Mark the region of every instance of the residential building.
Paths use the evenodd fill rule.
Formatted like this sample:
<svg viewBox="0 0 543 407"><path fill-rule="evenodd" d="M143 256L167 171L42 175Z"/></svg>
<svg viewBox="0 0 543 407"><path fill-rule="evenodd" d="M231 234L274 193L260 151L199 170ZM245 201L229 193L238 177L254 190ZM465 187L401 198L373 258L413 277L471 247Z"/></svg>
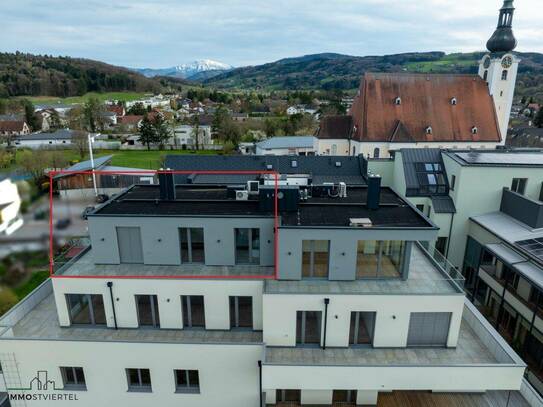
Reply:
<svg viewBox="0 0 543 407"><path fill-rule="evenodd" d="M466 277L466 287L470 298L479 308L492 324L523 358L528 364L527 378L539 393L543 393L543 213L543 202L533 199L504 187L502 192L499 210L471 217L463 267L463 272Z"/></svg>
<svg viewBox="0 0 543 407"><path fill-rule="evenodd" d="M9 178L4 178L0 180L0 233L3 234L10 235L23 225L23 219L20 213L21 199L16 184Z"/></svg>
<svg viewBox="0 0 543 407"><path fill-rule="evenodd" d="M315 155L317 150L317 145L318 141L316 137L312 136L277 136L279 137L274 137L255 143L255 153L258 155Z"/></svg>
<svg viewBox="0 0 543 407"><path fill-rule="evenodd" d="M143 116L137 115L124 115L126 116L118 117L117 120L117 124L121 126L126 128L127 130L134 131L138 129L143 119Z"/></svg>
<svg viewBox="0 0 543 407"><path fill-rule="evenodd" d="M67 393L77 392L78 405L190 406L338 405L376 405L380 392L422 390L440 392L516 391L521 388L525 364L465 298L460 277L445 263L436 260L421 242L434 241L438 227L388 187L381 187L381 178L361 171L358 184L329 183L329 178L305 172L297 163L319 165L342 175L342 166L355 168L364 162L354 157L340 157L335 165L329 157L232 157L283 164L286 171L298 168L301 172L285 176L281 167L279 181L270 169L266 174L212 174L220 184L197 185L194 181L209 174L159 174L159 185L134 185L88 214L90 244L77 245L78 255L54 268L54 276L0 320L1 366L7 392L15 398L27 386L26 395L49 383ZM225 166L231 157L213 158ZM227 187L224 182L237 182L238 188ZM13 407L25 404L12 398Z"/></svg>
<svg viewBox="0 0 543 407"><path fill-rule="evenodd" d="M196 126L190 125L179 125L174 128L172 138L169 144L177 148L186 149L195 149L198 145L198 148L202 149L214 143L211 134L211 125L198 125L198 138L196 141Z"/></svg>
<svg viewBox="0 0 543 407"><path fill-rule="evenodd" d="M77 106L77 105L73 104L69 105L59 103L56 103L52 104L39 104L35 105L35 111L49 110L53 110L57 112L59 116L63 119L67 118L69 112Z"/></svg>
<svg viewBox="0 0 543 407"><path fill-rule="evenodd" d="M517 44L512 32L513 0L505 0L500 13L498 28L487 44L488 53L480 61L478 75L471 75L396 73L365 73L348 115L352 117L352 127L336 126L337 119L333 117L324 117L320 125L324 128L319 138L338 146L338 154L361 154L375 158L386 158L394 151L404 148L494 148L505 143L513 99L519 60L512 52Z"/></svg>
<svg viewBox="0 0 543 407"><path fill-rule="evenodd" d="M16 147L21 148L28 148L37 149L41 148L68 147L72 144L72 139L76 133L76 131L66 129L62 129L54 132L44 132L27 134L16 137L15 142Z"/></svg>
<svg viewBox="0 0 543 407"><path fill-rule="evenodd" d="M10 120L6 120L4 121L0 121L0 136L3 136L3 138L10 137L18 136L30 134L31 130L27 123L23 120L18 120L14 121Z"/></svg>

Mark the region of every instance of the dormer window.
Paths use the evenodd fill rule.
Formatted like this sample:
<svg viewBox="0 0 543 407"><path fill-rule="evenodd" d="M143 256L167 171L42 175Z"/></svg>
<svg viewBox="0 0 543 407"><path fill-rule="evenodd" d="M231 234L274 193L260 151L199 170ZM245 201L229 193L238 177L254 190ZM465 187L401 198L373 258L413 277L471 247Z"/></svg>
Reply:
<svg viewBox="0 0 543 407"><path fill-rule="evenodd" d="M453 106L457 105L457 99L454 97L453 97L450 102L452 106L453 104Z"/></svg>
<svg viewBox="0 0 543 407"><path fill-rule="evenodd" d="M473 134L477 134L478 132L478 128L475 126L474 125L471 129L471 133Z"/></svg>
<svg viewBox="0 0 543 407"><path fill-rule="evenodd" d="M271 164L267 164L266 166L267 170L272 170L273 169L273 165Z"/></svg>
<svg viewBox="0 0 543 407"><path fill-rule="evenodd" d="M430 135L433 134L433 130L431 126L427 126L425 130L426 134Z"/></svg>
<svg viewBox="0 0 543 407"><path fill-rule="evenodd" d="M394 101L394 104L397 105L401 105L402 101L400 97L396 97Z"/></svg>
<svg viewBox="0 0 543 407"><path fill-rule="evenodd" d="M296 168L298 165L298 164L296 160L292 160L291 162L291 166L292 168Z"/></svg>

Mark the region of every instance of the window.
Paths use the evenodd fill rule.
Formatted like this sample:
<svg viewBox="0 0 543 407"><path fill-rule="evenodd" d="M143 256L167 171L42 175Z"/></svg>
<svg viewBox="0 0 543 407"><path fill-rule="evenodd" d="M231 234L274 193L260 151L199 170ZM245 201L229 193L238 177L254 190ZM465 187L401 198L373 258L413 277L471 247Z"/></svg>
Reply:
<svg viewBox="0 0 543 407"><path fill-rule="evenodd" d="M425 134L431 135L433 132L433 130L431 126L428 126L425 131L427 133Z"/></svg>
<svg viewBox="0 0 543 407"><path fill-rule="evenodd" d="M447 183L445 177L443 166L439 163L433 163L417 162L415 165L416 174L419 185L418 193L423 195L428 194L428 195L435 194L447 194Z"/></svg>
<svg viewBox="0 0 543 407"><path fill-rule="evenodd" d="M337 406L355 406L357 397L357 390L333 390L332 397L332 405Z"/></svg>
<svg viewBox="0 0 543 407"><path fill-rule="evenodd" d="M402 265L405 254L405 241L386 241L364 240L357 243L357 279L372 278L395 278L400 277L402 270Z"/></svg>
<svg viewBox="0 0 543 407"><path fill-rule="evenodd" d="M138 321L140 327L150 327L159 328L160 326L159 310L158 305L158 300L156 295L135 295L136 302Z"/></svg>
<svg viewBox="0 0 543 407"><path fill-rule="evenodd" d="M229 296L230 320L230 328L253 328L252 302L252 297L248 296Z"/></svg>
<svg viewBox="0 0 543 407"><path fill-rule="evenodd" d="M260 249L259 228L237 228L235 231L236 259L236 264L260 264Z"/></svg>
<svg viewBox="0 0 543 407"><path fill-rule="evenodd" d="M103 299L102 295L78 294L67 294L66 296L71 324L94 325L106 325L106 320Z"/></svg>
<svg viewBox="0 0 543 407"><path fill-rule="evenodd" d="M397 97L394 102L396 106L397 105L401 105L402 101L400 97Z"/></svg>
<svg viewBox="0 0 543 407"><path fill-rule="evenodd" d="M372 344L374 335L375 317L375 312L351 312L351 317L349 339L349 345L357 345Z"/></svg>
<svg viewBox="0 0 543 407"><path fill-rule="evenodd" d="M475 126L474 125L471 129L471 133L474 134L478 134L478 128Z"/></svg>
<svg viewBox="0 0 543 407"><path fill-rule="evenodd" d="M174 370L175 377L176 383L176 393L199 393L200 391L199 375L198 370Z"/></svg>
<svg viewBox="0 0 543 407"><path fill-rule="evenodd" d="M182 263L205 263L204 238L204 228L179 228L179 235L181 250L181 259Z"/></svg>
<svg viewBox="0 0 543 407"><path fill-rule="evenodd" d="M503 80L507 80L508 76L508 72L507 70L503 70L502 72L501 79Z"/></svg>
<svg viewBox="0 0 543 407"><path fill-rule="evenodd" d="M438 237L435 247L438 252L445 256L446 249L448 237Z"/></svg>
<svg viewBox="0 0 543 407"><path fill-rule="evenodd" d="M282 403L286 403L284 404L288 406L299 405L301 402L301 390L282 390L278 389L276 392L276 404Z"/></svg>
<svg viewBox="0 0 543 407"><path fill-rule="evenodd" d="M205 328L205 319L204 296L181 296L182 303L182 307L183 325L185 329L196 328Z"/></svg>
<svg viewBox="0 0 543 407"><path fill-rule="evenodd" d="M375 149L374 147L374 151L373 156L375 158L379 158L380 154L380 149L376 147Z"/></svg>
<svg viewBox="0 0 543 407"><path fill-rule="evenodd" d="M64 389L82 390L86 390L86 385L84 373L82 367L60 367L62 379L64 385Z"/></svg>
<svg viewBox="0 0 543 407"><path fill-rule="evenodd" d="M417 204L416 207L421 213L424 213L424 204Z"/></svg>
<svg viewBox="0 0 543 407"><path fill-rule="evenodd" d="M329 253L329 240L302 240L302 278L328 278Z"/></svg>
<svg viewBox="0 0 543 407"><path fill-rule="evenodd" d="M450 102L452 106L453 104L453 106L457 105L457 99L454 97L453 97Z"/></svg>
<svg viewBox="0 0 543 407"><path fill-rule="evenodd" d="M296 336L296 345L320 345L321 335L321 311L297 311Z"/></svg>
<svg viewBox="0 0 543 407"><path fill-rule="evenodd" d="M336 154L337 156L337 146L336 144L332 144L331 149L331 154L335 156Z"/></svg>
<svg viewBox="0 0 543 407"><path fill-rule="evenodd" d="M526 187L527 182L527 178L513 178L512 181L511 187L511 191L517 192L518 193L524 195Z"/></svg>
<svg viewBox="0 0 543 407"><path fill-rule="evenodd" d="M450 189L454 191L455 186L456 182L456 177L455 175L451 175L451 178Z"/></svg>
<svg viewBox="0 0 543 407"><path fill-rule="evenodd" d="M137 392L152 392L150 372L149 369L131 368L126 370L128 385L128 391Z"/></svg>

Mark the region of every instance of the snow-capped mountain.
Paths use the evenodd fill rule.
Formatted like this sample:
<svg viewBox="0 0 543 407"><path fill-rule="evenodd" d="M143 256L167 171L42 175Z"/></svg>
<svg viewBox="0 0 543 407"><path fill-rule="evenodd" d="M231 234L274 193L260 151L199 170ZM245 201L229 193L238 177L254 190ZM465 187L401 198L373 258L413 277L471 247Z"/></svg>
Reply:
<svg viewBox="0 0 543 407"><path fill-rule="evenodd" d="M223 72L233 69L233 66L220 62L208 59L194 61L193 62L167 68L158 69L144 68L135 70L147 77L163 76L167 76L185 79L191 79L191 77L195 77L195 79L203 73L209 73L203 76L207 77L214 76L213 74L217 75Z"/></svg>

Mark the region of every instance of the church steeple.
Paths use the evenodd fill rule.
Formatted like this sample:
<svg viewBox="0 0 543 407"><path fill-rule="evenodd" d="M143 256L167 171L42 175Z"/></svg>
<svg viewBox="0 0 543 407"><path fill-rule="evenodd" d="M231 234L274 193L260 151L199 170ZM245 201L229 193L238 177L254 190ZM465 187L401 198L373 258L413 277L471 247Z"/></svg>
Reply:
<svg viewBox="0 0 543 407"><path fill-rule="evenodd" d="M517 45L517 41L512 30L512 23L514 11L513 0L504 0L504 4L500 10L499 18L497 27L491 38L487 41L487 48L491 53L509 52L515 49Z"/></svg>

